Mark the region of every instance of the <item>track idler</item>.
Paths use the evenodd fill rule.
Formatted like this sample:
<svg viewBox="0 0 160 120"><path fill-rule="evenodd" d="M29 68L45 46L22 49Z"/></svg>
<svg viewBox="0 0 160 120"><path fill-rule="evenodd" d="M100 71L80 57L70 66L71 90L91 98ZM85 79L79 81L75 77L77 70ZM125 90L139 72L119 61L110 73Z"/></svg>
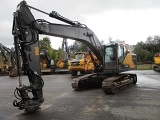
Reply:
<svg viewBox="0 0 160 120"><path fill-rule="evenodd" d="M101 77L100 79L97 73L91 73L93 74L88 74L80 77L74 78L72 84L72 88L75 90L82 90L90 88L94 88L101 87L102 86L102 82L103 80Z"/></svg>

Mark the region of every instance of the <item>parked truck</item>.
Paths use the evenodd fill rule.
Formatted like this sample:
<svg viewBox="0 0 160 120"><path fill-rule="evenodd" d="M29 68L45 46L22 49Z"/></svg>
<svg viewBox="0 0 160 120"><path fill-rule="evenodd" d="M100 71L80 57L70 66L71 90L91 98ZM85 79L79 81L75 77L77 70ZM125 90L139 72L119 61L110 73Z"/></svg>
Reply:
<svg viewBox="0 0 160 120"><path fill-rule="evenodd" d="M78 72L80 72L82 74L91 73L93 72L95 68L94 69L94 65L91 58L89 53L87 52L75 52L75 59L73 59L73 60L69 62L68 70L69 70L71 75L73 76L77 76ZM95 55L93 55L95 60L96 60L96 59Z"/></svg>

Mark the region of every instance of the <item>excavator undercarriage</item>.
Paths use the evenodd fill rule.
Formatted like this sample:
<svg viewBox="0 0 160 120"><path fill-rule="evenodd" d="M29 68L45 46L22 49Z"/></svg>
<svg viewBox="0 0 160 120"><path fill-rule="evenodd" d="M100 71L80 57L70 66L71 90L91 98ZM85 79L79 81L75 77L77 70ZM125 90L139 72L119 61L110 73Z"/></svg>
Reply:
<svg viewBox="0 0 160 120"><path fill-rule="evenodd" d="M82 90L87 89L93 87L102 87L103 91L108 94L112 94L116 93L120 90L127 86L129 86L133 84L136 84L137 82L137 75L135 74L119 74L103 75L105 74L101 75L96 73L91 73L93 74L89 74L75 78L73 80L72 84L72 88L76 90Z"/></svg>

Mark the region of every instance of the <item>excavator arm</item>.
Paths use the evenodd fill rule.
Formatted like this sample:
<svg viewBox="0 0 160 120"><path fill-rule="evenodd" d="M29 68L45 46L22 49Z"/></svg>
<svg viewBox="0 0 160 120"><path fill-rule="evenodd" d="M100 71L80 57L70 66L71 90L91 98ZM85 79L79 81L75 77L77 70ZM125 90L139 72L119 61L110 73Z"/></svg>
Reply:
<svg viewBox="0 0 160 120"><path fill-rule="evenodd" d="M38 110L40 105L42 104L44 100L43 95L43 90L42 90L44 83L41 77L40 59L39 54L39 34L41 34L59 37L63 38L76 40L86 44L95 55L100 62L96 66L96 70L97 72L101 72L103 70L102 65L103 67L103 49L100 43L100 42L92 30L91 30L86 26L78 22L75 22L63 17L56 12L47 13L38 9L28 5L25 1L23 1L18 4L16 12L14 12L14 17L13 24L12 33L14 37L14 42L16 55L17 65L19 80L19 86L16 88L15 93L16 98L20 99L20 101L15 100L13 103L14 106L19 107L19 109L24 109L28 112ZM45 14L49 15L49 16L69 24L70 25L57 24L51 23L45 20L41 19L35 19L30 10L30 8L36 10ZM30 84L29 86L25 86L22 82L20 68L20 54L22 57L23 63L25 67ZM32 92L33 96L33 97L28 96L28 92Z"/></svg>

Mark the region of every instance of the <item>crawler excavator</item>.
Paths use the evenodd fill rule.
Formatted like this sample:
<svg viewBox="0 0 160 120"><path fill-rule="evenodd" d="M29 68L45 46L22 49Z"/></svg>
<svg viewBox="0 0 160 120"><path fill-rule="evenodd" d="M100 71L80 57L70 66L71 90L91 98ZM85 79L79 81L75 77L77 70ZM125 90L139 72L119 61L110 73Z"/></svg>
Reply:
<svg viewBox="0 0 160 120"><path fill-rule="evenodd" d="M67 40L66 38L63 38L62 45L62 49L64 53L63 54L59 53L58 54L58 58L55 63L55 73L56 71L60 73L60 72L64 72L68 73L68 69L66 68L68 68L69 56L69 50Z"/></svg>
<svg viewBox="0 0 160 120"><path fill-rule="evenodd" d="M8 73L9 77L17 77L17 69L16 62L15 53L15 49L12 47L9 52L10 56L10 63L11 63L8 69ZM25 71L22 69L22 63L21 66L21 71Z"/></svg>
<svg viewBox="0 0 160 120"><path fill-rule="evenodd" d="M55 70L54 60L50 58L50 57L47 50L43 49L44 50L40 50L40 60L41 72L44 73L53 73Z"/></svg>
<svg viewBox="0 0 160 120"><path fill-rule="evenodd" d="M0 47L1 53L4 59L2 64L2 60L1 62L1 66L0 64L1 68L0 66L1 72L2 73L3 72L5 74L11 76L9 77L13 77L17 76L16 69L16 65L15 61L16 63L15 57L14 50L13 46L11 49L7 47L0 43ZM8 55L6 55L7 52Z"/></svg>
<svg viewBox="0 0 160 120"><path fill-rule="evenodd" d="M5 54L9 52L9 48L8 48L0 43L1 59L0 62L0 74L3 75L7 75L8 74L8 70L9 62L8 55Z"/></svg>
<svg viewBox="0 0 160 120"><path fill-rule="evenodd" d="M129 73L120 73L122 72L136 68L136 56L126 52L126 49L124 45L114 43L109 45L101 45L100 42L92 30L85 25L75 21L72 21L62 16L53 10L50 14L31 6L26 3L26 1L21 1L17 6L17 8L13 15L14 15L12 33L14 37L14 43L15 47L17 64L19 80L19 84L16 88L14 93L15 93L16 98L20 99L20 101L14 100L12 104L22 110L24 109L26 112L30 112L38 110L44 101L43 94L43 90L44 82L41 76L40 60L39 51L39 34L41 34L59 37L76 40L81 42L88 46L89 48L97 58L99 62L97 63L95 62L91 52L89 52L90 55L95 67L94 73L75 78L73 79L73 83L70 85L76 90L80 90L91 86L95 86L101 84L102 88L105 93L115 93L121 89L125 86L133 84L136 84L137 80L137 75ZM59 24L51 23L45 20L41 19L35 19L31 11L31 10L35 10L50 16L51 17L66 23L68 24ZM22 81L19 62L21 53L22 59L24 64L30 84L29 86L24 85ZM29 96L31 95L27 92L31 92L33 96Z"/></svg>

